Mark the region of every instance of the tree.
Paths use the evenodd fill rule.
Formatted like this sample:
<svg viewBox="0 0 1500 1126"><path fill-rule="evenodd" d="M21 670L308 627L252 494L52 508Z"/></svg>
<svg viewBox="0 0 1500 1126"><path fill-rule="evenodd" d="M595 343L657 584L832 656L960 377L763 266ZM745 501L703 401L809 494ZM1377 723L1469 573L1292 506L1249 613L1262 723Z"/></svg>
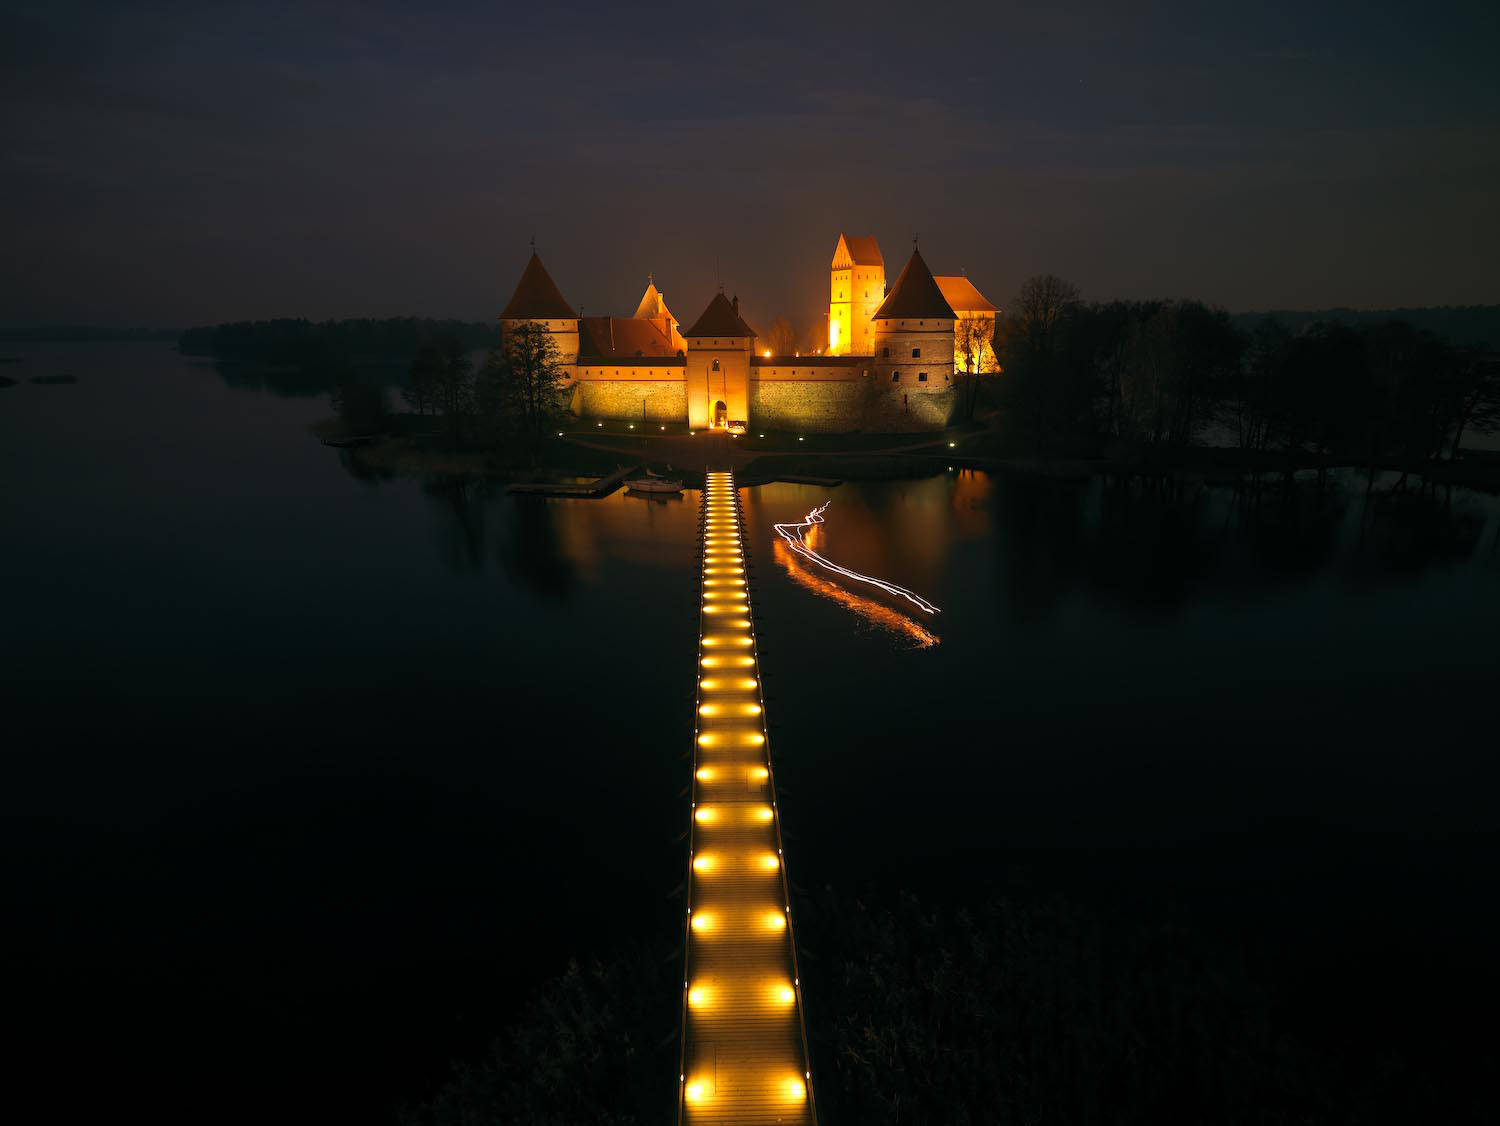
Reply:
<svg viewBox="0 0 1500 1126"><path fill-rule="evenodd" d="M502 357L492 357L491 364L496 370L499 408L514 418L522 431L540 439L551 422L565 407L566 391L563 385L564 373L559 361L556 345L549 334L539 325L528 322L511 331L505 338Z"/></svg>
<svg viewBox="0 0 1500 1126"><path fill-rule="evenodd" d="M1009 306L1010 312L1000 321L999 344L1000 363L1005 375L1001 388L1002 401L1033 442L1043 448L1069 449L1094 445L1097 426L1093 411L1098 392L1089 328L1092 320L1084 314L1076 287L1050 274L1029 279Z"/></svg>
<svg viewBox="0 0 1500 1126"><path fill-rule="evenodd" d="M458 436L466 429L467 420L475 413L476 405L472 363L462 342L456 337L449 336L428 342L419 349L408 370L407 381L401 392L403 397L420 415L432 410L443 415L451 435Z"/></svg>
<svg viewBox="0 0 1500 1126"><path fill-rule="evenodd" d="M1458 457L1465 429L1471 428L1480 433L1492 434L1500 429L1500 363L1493 356L1470 356L1463 366L1463 379L1450 449L1450 458Z"/></svg>
<svg viewBox="0 0 1500 1126"><path fill-rule="evenodd" d="M972 313L960 314L956 323L955 342L957 356L968 379L962 415L972 418L977 400L979 377L986 370L994 370L995 360L993 351L996 325L994 318Z"/></svg>
<svg viewBox="0 0 1500 1126"><path fill-rule="evenodd" d="M797 334L791 324L785 317L777 317L770 325L766 339L766 346L774 356L782 356L791 355L796 349Z"/></svg>
<svg viewBox="0 0 1500 1126"><path fill-rule="evenodd" d="M388 415L386 399L381 389L371 385L352 373L346 373L340 378L331 395L331 404L346 433L351 436L369 435L378 432L384 428Z"/></svg>
<svg viewBox="0 0 1500 1126"><path fill-rule="evenodd" d="M1041 352L1050 353L1055 351L1061 331L1080 303L1081 295L1077 287L1054 275L1036 275L1026 281L1012 303L1010 318L1014 326Z"/></svg>

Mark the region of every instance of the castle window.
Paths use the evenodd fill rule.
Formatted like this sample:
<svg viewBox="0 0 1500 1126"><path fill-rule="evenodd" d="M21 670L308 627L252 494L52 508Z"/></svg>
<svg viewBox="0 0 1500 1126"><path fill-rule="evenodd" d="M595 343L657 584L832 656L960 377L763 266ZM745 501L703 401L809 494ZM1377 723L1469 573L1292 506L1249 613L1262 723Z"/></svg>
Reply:
<svg viewBox="0 0 1500 1126"><path fill-rule="evenodd" d="M944 377L945 381L948 381L950 377L949 373L945 372Z"/></svg>
<svg viewBox="0 0 1500 1126"><path fill-rule="evenodd" d="M912 348L912 358L920 358L921 352L921 348Z"/></svg>
<svg viewBox="0 0 1500 1126"><path fill-rule="evenodd" d="M927 381L928 377L928 372L920 372L918 375L918 380L923 382Z"/></svg>
<svg viewBox="0 0 1500 1126"><path fill-rule="evenodd" d="M720 362L717 358L712 361L712 371L720 371Z"/></svg>
<svg viewBox="0 0 1500 1126"><path fill-rule="evenodd" d="M889 347L884 347L882 350L882 358L889 358L890 354L890 350Z"/></svg>
<svg viewBox="0 0 1500 1126"><path fill-rule="evenodd" d="M892 371L892 382L896 382L899 381L899 371Z"/></svg>

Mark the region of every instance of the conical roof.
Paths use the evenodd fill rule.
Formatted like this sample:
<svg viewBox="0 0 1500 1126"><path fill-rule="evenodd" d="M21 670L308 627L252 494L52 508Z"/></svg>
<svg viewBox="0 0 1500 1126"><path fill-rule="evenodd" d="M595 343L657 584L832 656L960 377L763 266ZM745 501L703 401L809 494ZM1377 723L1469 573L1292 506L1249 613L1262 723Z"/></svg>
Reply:
<svg viewBox="0 0 1500 1126"><path fill-rule="evenodd" d="M874 315L874 319L925 317L956 319L956 315L917 249L912 254L884 301Z"/></svg>
<svg viewBox="0 0 1500 1126"><path fill-rule="evenodd" d="M541 262L537 254L533 252L514 293L500 316L509 319L576 319L578 315L567 302Z"/></svg>
<svg viewBox="0 0 1500 1126"><path fill-rule="evenodd" d="M634 315L635 319L652 319L664 317L676 321L666 306L662 295L651 280L640 302Z"/></svg>
<svg viewBox="0 0 1500 1126"><path fill-rule="evenodd" d="M717 337L754 337L758 335L738 314L735 308L722 292L715 295L693 326L681 334L686 338Z"/></svg>

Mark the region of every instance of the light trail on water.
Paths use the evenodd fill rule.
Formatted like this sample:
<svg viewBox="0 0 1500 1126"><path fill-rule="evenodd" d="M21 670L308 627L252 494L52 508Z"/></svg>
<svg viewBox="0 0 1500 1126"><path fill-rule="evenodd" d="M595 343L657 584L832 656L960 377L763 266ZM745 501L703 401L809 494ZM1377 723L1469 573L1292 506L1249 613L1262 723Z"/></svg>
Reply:
<svg viewBox="0 0 1500 1126"><path fill-rule="evenodd" d="M804 532L824 522L822 514L830 505L831 501L819 506L807 514L801 521L775 524L774 528L778 536L799 556L830 572L852 580L872 585L894 596L903 598L929 614L941 613L939 608L908 589L883 580L856 572L832 562L816 552L808 545L804 537Z"/></svg>

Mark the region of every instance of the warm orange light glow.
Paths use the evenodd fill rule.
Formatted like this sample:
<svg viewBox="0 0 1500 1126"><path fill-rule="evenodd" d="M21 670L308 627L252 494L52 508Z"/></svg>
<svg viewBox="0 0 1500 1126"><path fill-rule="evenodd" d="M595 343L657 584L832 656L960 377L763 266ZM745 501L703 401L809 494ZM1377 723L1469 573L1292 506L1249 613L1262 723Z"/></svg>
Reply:
<svg viewBox="0 0 1500 1126"><path fill-rule="evenodd" d="M703 933L710 931L715 927L716 923L715 917L707 913L700 913L692 915L691 926L693 931Z"/></svg>
<svg viewBox="0 0 1500 1126"><path fill-rule="evenodd" d="M778 911L768 912L763 916L764 924L768 929L778 931L784 929L786 925L786 920L784 914ZM694 927L697 927L698 918L694 918Z"/></svg>
<svg viewBox="0 0 1500 1126"><path fill-rule="evenodd" d="M695 810L695 819L701 824L710 824L717 820L718 814L716 809L709 807L705 807Z"/></svg>
<svg viewBox="0 0 1500 1126"><path fill-rule="evenodd" d="M758 685L758 681L752 677L711 677L700 680L700 688L706 692L740 692L754 690Z"/></svg>
<svg viewBox="0 0 1500 1126"><path fill-rule="evenodd" d="M709 669L740 668L753 668L756 660L750 655L709 655L701 658L700 663L702 667Z"/></svg>
<svg viewBox="0 0 1500 1126"><path fill-rule="evenodd" d="M700 854L694 858L693 863L694 870L701 873L705 873L711 871L715 868L717 863L715 857L709 854Z"/></svg>
<svg viewBox="0 0 1500 1126"><path fill-rule="evenodd" d="M695 1081L687 1084L684 1090L684 1094L687 1101L691 1103L701 1101L705 1093L705 1085L701 1082Z"/></svg>
<svg viewBox="0 0 1500 1126"><path fill-rule="evenodd" d="M753 815L756 820L764 822L768 822L772 820L774 816L774 812L770 806L757 806Z"/></svg>
<svg viewBox="0 0 1500 1126"><path fill-rule="evenodd" d="M778 869L780 864L779 859L775 854L769 853L765 853L758 859L758 865L761 869L769 871L774 871Z"/></svg>
<svg viewBox="0 0 1500 1126"><path fill-rule="evenodd" d="M806 1097L806 1088L802 1079L793 1077L786 1080L783 1085L783 1091L789 1099L800 1101Z"/></svg>
<svg viewBox="0 0 1500 1126"><path fill-rule="evenodd" d="M856 594L809 571L798 556L790 550L785 542L778 540L773 543L773 556L794 582L819 595L840 604L874 624L896 633L904 634L916 642L917 648L927 648L939 644L939 637L908 616L892 608ZM808 542L814 543L813 537L809 535Z"/></svg>
<svg viewBox="0 0 1500 1126"><path fill-rule="evenodd" d="M702 645L707 648L736 647L741 648L750 646L754 643L750 637L734 635L715 634L706 636L702 639Z"/></svg>
<svg viewBox="0 0 1500 1126"><path fill-rule="evenodd" d="M751 717L759 715L762 709L757 703L736 703L718 704L701 705L698 712L705 717Z"/></svg>
<svg viewBox="0 0 1500 1126"><path fill-rule="evenodd" d="M701 782L712 782L717 776L717 772L713 767L706 766L699 768L696 772L696 777Z"/></svg>
<svg viewBox="0 0 1500 1126"><path fill-rule="evenodd" d="M774 1003L785 1005L792 1005L796 999L796 993L791 985L783 982L775 985L771 991L771 998Z"/></svg>
<svg viewBox="0 0 1500 1126"><path fill-rule="evenodd" d="M748 772L749 779L754 782L765 782L769 777L769 771L767 767L761 766L751 768Z"/></svg>
<svg viewBox="0 0 1500 1126"><path fill-rule="evenodd" d="M688 997L689 1006L693 1008L701 1008L707 1006L712 996L711 991L703 986L695 986L689 990Z"/></svg>
<svg viewBox="0 0 1500 1126"><path fill-rule="evenodd" d="M739 747L758 746L764 743L764 736L758 733L728 731L730 732L706 732L698 736L697 741L700 747Z"/></svg>

